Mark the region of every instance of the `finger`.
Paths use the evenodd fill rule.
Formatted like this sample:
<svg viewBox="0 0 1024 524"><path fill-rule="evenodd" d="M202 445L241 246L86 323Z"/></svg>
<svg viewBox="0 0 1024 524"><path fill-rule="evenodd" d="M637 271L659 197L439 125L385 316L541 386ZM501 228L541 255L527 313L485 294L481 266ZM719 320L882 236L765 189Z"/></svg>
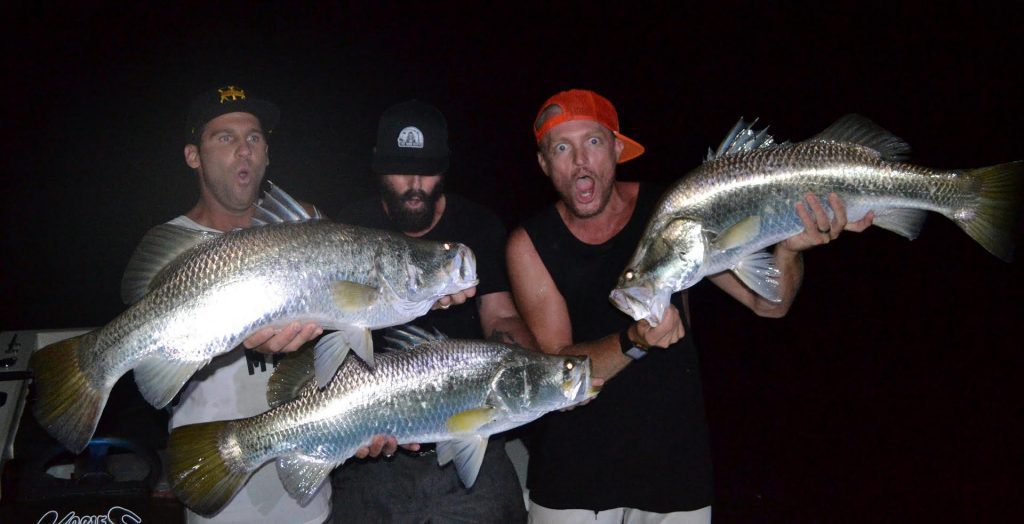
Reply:
<svg viewBox="0 0 1024 524"><path fill-rule="evenodd" d="M411 443L409 444L405 444L401 445L402 448L411 451L416 452L414 451L419 451L420 447L420 444L416 443Z"/></svg>
<svg viewBox="0 0 1024 524"><path fill-rule="evenodd" d="M828 215L818 198L812 193L808 193L805 198L812 212L816 229L820 232L827 231L830 227L830 220Z"/></svg>
<svg viewBox="0 0 1024 524"><path fill-rule="evenodd" d="M379 456L382 449L385 443L386 437L382 435L377 435L372 438L371 443L369 447L369 454L371 457L375 457Z"/></svg>
<svg viewBox="0 0 1024 524"><path fill-rule="evenodd" d="M323 330L316 323L309 323L304 326L302 326L300 330L286 346L280 351L285 352L293 352L298 350L306 343L314 339L321 334Z"/></svg>
<svg viewBox="0 0 1024 524"><path fill-rule="evenodd" d="M832 238L836 238L845 227L848 221L847 214L844 201L834 192L829 194L829 203L833 210L833 217L831 223L831 234Z"/></svg>
<svg viewBox="0 0 1024 524"><path fill-rule="evenodd" d="M389 436L384 442L382 450L385 456L390 456L394 454L397 450L398 446L397 439L393 436Z"/></svg>
<svg viewBox="0 0 1024 524"><path fill-rule="evenodd" d="M359 459L363 459L367 457L370 451L368 447L365 446L358 449L357 450L354 456Z"/></svg>
<svg viewBox="0 0 1024 524"><path fill-rule="evenodd" d="M432 310L443 309L447 309L450 307L452 300L449 296L444 296L437 300L431 308Z"/></svg>
<svg viewBox="0 0 1024 524"><path fill-rule="evenodd" d="M811 233L816 233L818 230L817 224L811 216L806 205L799 201L796 205L796 211L804 226L806 232Z"/></svg>
<svg viewBox="0 0 1024 524"><path fill-rule="evenodd" d="M259 330L244 340L243 345L248 349L253 349L265 343L275 335L275 329L270 327L266 327Z"/></svg>
<svg viewBox="0 0 1024 524"><path fill-rule="evenodd" d="M875 216L873 211L869 211L863 218L857 221L848 223L845 228L845 230L856 232L861 232L863 231L872 225Z"/></svg>

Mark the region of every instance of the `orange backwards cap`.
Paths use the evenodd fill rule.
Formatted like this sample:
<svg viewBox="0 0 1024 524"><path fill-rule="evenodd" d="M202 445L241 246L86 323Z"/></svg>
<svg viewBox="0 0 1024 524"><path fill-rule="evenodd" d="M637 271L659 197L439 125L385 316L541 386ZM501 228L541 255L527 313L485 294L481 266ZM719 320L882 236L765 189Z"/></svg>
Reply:
<svg viewBox="0 0 1024 524"><path fill-rule="evenodd" d="M617 113L613 105L604 97L590 90L574 89L560 92L549 98L541 107L535 120L534 133L538 144L551 129L562 123L573 120L588 120L597 122L612 131L615 136L625 145L617 163L622 163L640 156L644 151L644 147L635 141L619 133L619 125Z"/></svg>

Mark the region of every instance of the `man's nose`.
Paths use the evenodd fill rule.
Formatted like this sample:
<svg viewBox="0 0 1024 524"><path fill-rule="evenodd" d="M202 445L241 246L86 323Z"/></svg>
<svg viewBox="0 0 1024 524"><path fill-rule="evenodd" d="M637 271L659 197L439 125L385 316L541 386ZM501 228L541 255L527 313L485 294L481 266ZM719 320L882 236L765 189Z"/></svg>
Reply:
<svg viewBox="0 0 1024 524"><path fill-rule="evenodd" d="M253 145L247 140L242 140L236 151L236 155L246 158L251 157Z"/></svg>
<svg viewBox="0 0 1024 524"><path fill-rule="evenodd" d="M585 148L573 148L573 163L578 166L587 165L589 161L588 154Z"/></svg>

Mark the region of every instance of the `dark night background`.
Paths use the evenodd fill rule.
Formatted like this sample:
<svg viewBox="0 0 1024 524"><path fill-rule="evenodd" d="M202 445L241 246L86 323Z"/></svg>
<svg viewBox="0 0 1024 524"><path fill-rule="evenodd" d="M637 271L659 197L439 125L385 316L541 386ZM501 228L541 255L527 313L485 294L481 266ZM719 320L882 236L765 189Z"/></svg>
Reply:
<svg viewBox="0 0 1024 524"><path fill-rule="evenodd" d="M978 167L1022 158L1021 8L994 3L852 5L718 2L708 6L555 2L545 7L424 2L398 6L332 3L272 7L212 2L6 8L4 22L3 243L0 330L101 326L120 312L119 277L134 245L147 229L190 208L197 186L182 157L188 99L194 94L229 82L276 101L284 118L271 136L270 180L328 212L376 190L368 169L377 116L389 104L414 97L437 105L448 117L454 156L448 187L495 209L510 226L554 199L536 163L530 125L539 105L557 90L585 86L606 95L619 109L623 132L648 147L646 155L621 167L624 178L669 182L695 167L740 116L759 117L781 141L807 139L847 112L860 112L909 142L914 162L933 167ZM1016 330L1022 319L1022 262L1006 264L985 252L949 221L934 214L914 243L876 228L807 253L805 285L788 318L759 319L704 283L692 292L694 331L702 353L705 390L716 464L715 522L998 521L1019 513L1022 496L1022 359Z"/></svg>

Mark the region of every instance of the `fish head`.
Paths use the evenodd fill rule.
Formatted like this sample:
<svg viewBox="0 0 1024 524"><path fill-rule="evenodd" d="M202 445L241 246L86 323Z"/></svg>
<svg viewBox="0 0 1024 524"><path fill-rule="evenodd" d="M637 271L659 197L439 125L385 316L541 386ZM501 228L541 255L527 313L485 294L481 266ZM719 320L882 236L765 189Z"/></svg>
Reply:
<svg viewBox="0 0 1024 524"><path fill-rule="evenodd" d="M416 242L405 265L404 273L399 276L401 285L395 287L408 300L414 302L433 301L443 296L453 294L474 287L478 284L475 255L469 247L463 244L454 242L423 242Z"/></svg>
<svg viewBox="0 0 1024 524"><path fill-rule="evenodd" d="M591 362L589 357L580 356L551 355L517 349L504 359L502 367L492 383L492 392L515 418L522 420L532 420L548 412L573 406L596 396L597 390L591 386Z"/></svg>
<svg viewBox="0 0 1024 524"><path fill-rule="evenodd" d="M654 326L660 321L670 302L671 294L695 285L704 275L703 271L708 245L701 222L687 218L674 218L663 222L652 221L627 267L621 275L615 288L610 294L610 299L616 307L637 321L645 319Z"/></svg>

